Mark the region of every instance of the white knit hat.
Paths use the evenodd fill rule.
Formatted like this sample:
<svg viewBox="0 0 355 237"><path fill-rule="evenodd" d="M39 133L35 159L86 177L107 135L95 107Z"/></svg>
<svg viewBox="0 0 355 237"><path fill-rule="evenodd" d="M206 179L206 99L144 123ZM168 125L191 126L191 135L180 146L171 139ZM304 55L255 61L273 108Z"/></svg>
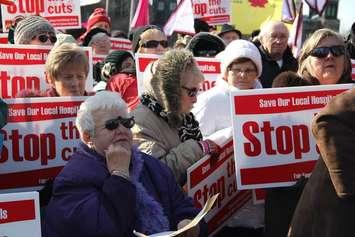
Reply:
<svg viewBox="0 0 355 237"><path fill-rule="evenodd" d="M239 39L241 40L235 40L230 43L225 49L225 50L220 53L215 57L221 60L221 75L224 76L226 71L227 71L228 66L235 60L239 58L247 58L253 61L257 68L258 73L257 76L258 77L261 75L262 71L262 62L260 53L257 47L252 43L248 41Z"/></svg>

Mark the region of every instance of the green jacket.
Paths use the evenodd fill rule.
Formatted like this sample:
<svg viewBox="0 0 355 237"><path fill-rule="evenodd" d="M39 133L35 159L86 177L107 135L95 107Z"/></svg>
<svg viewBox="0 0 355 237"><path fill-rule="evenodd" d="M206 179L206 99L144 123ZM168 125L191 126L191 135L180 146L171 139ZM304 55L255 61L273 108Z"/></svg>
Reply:
<svg viewBox="0 0 355 237"><path fill-rule="evenodd" d="M2 100L0 98L0 128L4 127L6 125L7 121L8 108L6 103Z"/></svg>

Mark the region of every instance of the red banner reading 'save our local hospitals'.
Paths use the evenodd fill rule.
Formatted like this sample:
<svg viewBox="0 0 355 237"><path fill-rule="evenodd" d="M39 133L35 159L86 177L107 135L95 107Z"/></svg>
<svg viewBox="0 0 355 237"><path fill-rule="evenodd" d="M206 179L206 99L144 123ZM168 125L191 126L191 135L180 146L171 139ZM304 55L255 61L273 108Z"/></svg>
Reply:
<svg viewBox="0 0 355 237"><path fill-rule="evenodd" d="M230 137L222 147L222 151L217 160L211 159L210 156L206 156L190 167L187 172L188 182L187 180L188 195L193 199L196 206L202 208L205 203L206 203L207 199L217 193L219 193L219 195L215 205L205 217L205 221L207 222L209 235L211 236L222 227L225 222L248 201L253 197L251 191L247 190L238 191L236 186L235 169L233 156L234 152L232 139Z"/></svg>
<svg viewBox="0 0 355 237"><path fill-rule="evenodd" d="M81 23L80 0L65 0L67 1L59 0L15 0L14 4L6 5L1 4L2 19L2 23L5 30L7 32L9 27L14 19L20 16L35 15L39 15L47 19L54 27L58 29L62 29L81 28Z"/></svg>
<svg viewBox="0 0 355 237"><path fill-rule="evenodd" d="M55 177L66 163L80 140L79 133L75 125L75 118L80 105L86 97L44 97L42 98L10 99L4 101L9 105L8 116L8 124L0 130L4 137L4 142L0 157L0 190L16 188L33 187L42 185L47 179Z"/></svg>
<svg viewBox="0 0 355 237"><path fill-rule="evenodd" d="M331 98L344 91L352 87L352 83L342 85L316 86L283 88L258 90L236 91L231 94L233 121L233 129L235 156L235 160L237 168L237 181L238 189L249 189L288 186L294 184L296 180L302 176L308 176L312 171L315 163L319 156L315 141L312 136L310 126L313 116L322 109Z"/></svg>

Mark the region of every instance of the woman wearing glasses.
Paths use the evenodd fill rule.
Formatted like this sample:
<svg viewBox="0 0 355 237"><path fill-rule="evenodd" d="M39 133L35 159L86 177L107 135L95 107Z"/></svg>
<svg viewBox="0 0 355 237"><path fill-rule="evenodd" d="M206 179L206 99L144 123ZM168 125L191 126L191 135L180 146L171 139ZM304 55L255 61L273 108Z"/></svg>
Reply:
<svg viewBox="0 0 355 237"><path fill-rule="evenodd" d="M293 216L289 231L289 237L314 236L337 236L342 237L354 235L353 218L355 204L354 199L353 157L353 140L354 134L353 127L354 89L336 97L330 102L321 113L314 118L312 126L313 133L316 139L321 155L303 191ZM351 69L349 57L342 37L329 29L322 29L313 33L311 37L306 41L301 51L299 73L314 84L326 85L351 82Z"/></svg>
<svg viewBox="0 0 355 237"><path fill-rule="evenodd" d="M132 43L132 50L134 53L153 54L161 55L168 50L168 43L167 38L163 31L158 27L154 25L148 25L137 29L134 33Z"/></svg>
<svg viewBox="0 0 355 237"><path fill-rule="evenodd" d="M136 119L136 125L133 129L134 139L139 145L140 150L157 158L169 166L172 170L178 182L183 186L186 182L187 178L186 174L187 168L207 154L218 155L219 149L217 145L211 141L203 140L198 123L190 111L197 98L196 96L203 81L203 76L196 63L191 52L184 50L172 50L167 52L157 61L155 71L150 81L149 89L142 95L141 102L133 112Z"/></svg>
<svg viewBox="0 0 355 237"><path fill-rule="evenodd" d="M46 19L40 16L29 16L26 17L18 23L14 31L14 43L17 44L43 45L53 45L57 40L54 28Z"/></svg>
<svg viewBox="0 0 355 237"><path fill-rule="evenodd" d="M84 101L81 105L77 115L76 124L80 134L81 142L67 164L56 178L54 184L52 197L45 214L45 220L42 232L44 237L49 236L65 237L86 236L129 237L133 236L133 230L149 235L159 232L179 229L197 214L199 210L193 206L192 200L185 195L181 190L169 168L154 158L141 152L136 148L132 146L132 136L131 129L134 124L134 118L129 116L127 112L127 105L117 93L102 91ZM204 236L205 231L204 223L200 223L201 231L199 226L188 231L191 237Z"/></svg>
<svg viewBox="0 0 355 237"><path fill-rule="evenodd" d="M221 73L216 82L214 87L198 96L196 105L192 111L199 122L202 134L205 139L210 139L222 145L226 140L232 137L232 128L230 96L230 92L236 90L244 90L248 89L263 88L258 79L262 72L262 65L261 56L257 47L251 42L244 40L234 40L217 56L221 62ZM218 236L223 236L227 235L234 236L262 236L264 221L264 210L263 205L253 205L251 197L250 198L229 222L226 228L222 230Z"/></svg>

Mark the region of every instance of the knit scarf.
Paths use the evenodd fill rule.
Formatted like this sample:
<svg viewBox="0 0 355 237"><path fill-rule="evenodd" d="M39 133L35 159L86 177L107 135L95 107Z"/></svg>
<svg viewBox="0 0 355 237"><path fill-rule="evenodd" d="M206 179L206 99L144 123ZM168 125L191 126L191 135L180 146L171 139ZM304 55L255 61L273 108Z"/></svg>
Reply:
<svg viewBox="0 0 355 237"><path fill-rule="evenodd" d="M141 171L142 171L144 161L139 150L135 148L133 149L132 164L130 174L131 179L136 188L136 203L137 203L135 212L136 212L137 219L135 224L136 230L140 232L148 235L160 232L167 231L170 229L169 221L164 212L162 207L147 191L143 185L139 180Z"/></svg>
<svg viewBox="0 0 355 237"><path fill-rule="evenodd" d="M192 113L190 111L190 113L182 115L182 124L178 129L178 134L181 142L183 142L189 139L193 139L198 141L202 140L202 136L201 132L199 128L199 124ZM156 99L151 96L147 94L143 94L141 97L141 103L151 110L153 112L159 117L161 118L168 123L167 111L166 113L163 108Z"/></svg>

